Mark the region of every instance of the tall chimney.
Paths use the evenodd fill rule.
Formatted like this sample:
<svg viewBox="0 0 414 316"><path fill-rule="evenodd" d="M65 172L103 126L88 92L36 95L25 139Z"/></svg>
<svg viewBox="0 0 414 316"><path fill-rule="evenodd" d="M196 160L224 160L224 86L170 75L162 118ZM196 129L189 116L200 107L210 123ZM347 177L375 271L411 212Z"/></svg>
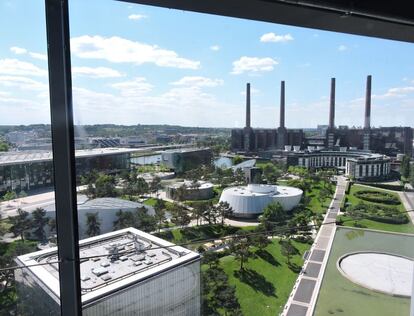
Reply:
<svg viewBox="0 0 414 316"><path fill-rule="evenodd" d="M335 84L335 78L331 78L331 86L330 99L330 103L329 122L329 129L334 129L335 125Z"/></svg>
<svg viewBox="0 0 414 316"><path fill-rule="evenodd" d="M372 76L370 75L367 76L366 91L365 110L365 115L364 128L366 129L370 129L370 125L371 107L371 84Z"/></svg>
<svg viewBox="0 0 414 316"><path fill-rule="evenodd" d="M285 81L281 81L281 87L280 104L280 122L279 126L282 128L285 128Z"/></svg>
<svg viewBox="0 0 414 316"><path fill-rule="evenodd" d="M246 90L246 127L251 127L250 109L250 83L247 83Z"/></svg>

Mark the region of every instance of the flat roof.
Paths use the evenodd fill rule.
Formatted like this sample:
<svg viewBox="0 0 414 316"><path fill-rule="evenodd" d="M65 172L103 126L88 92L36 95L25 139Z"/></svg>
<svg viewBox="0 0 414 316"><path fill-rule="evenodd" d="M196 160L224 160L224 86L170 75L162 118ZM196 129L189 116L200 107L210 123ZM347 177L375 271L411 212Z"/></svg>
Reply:
<svg viewBox="0 0 414 316"><path fill-rule="evenodd" d="M248 196L250 197L267 195L270 196L295 196L299 195L303 193L303 191L295 187L287 186L274 185L264 184L250 184L246 186L229 187L223 190L235 196Z"/></svg>
<svg viewBox="0 0 414 316"><path fill-rule="evenodd" d="M16 164L51 161L53 159L53 155L52 151L32 151L28 152L22 151L12 151L8 152L0 153L0 166ZM75 151L75 158L83 158L99 156L133 153L152 150L162 149L171 146L153 146L149 147L131 148L112 147L104 148L84 149ZM173 145L176 146L182 146L180 145Z"/></svg>
<svg viewBox="0 0 414 316"><path fill-rule="evenodd" d="M82 303L85 304L93 301L100 297L106 296L127 286L137 283L180 265L199 259L199 254L139 230L132 227L89 238L80 241L80 262ZM45 286L55 295L55 300L60 298L58 264L55 263L25 268L33 274L37 282ZM39 251L17 257L16 262L21 266L58 261L57 252L57 247L48 249ZM101 256L88 259L81 258L94 256Z"/></svg>
<svg viewBox="0 0 414 316"><path fill-rule="evenodd" d="M323 276L314 311L314 315L324 315L332 311L341 310L341 314L357 316L374 315L380 316L397 315L409 315L410 307L410 298L384 293L372 285L385 284L390 278L392 288L396 290L398 280L404 276L391 275L392 270L387 269L387 265L392 263L388 260L386 265L382 265L382 261L375 259L369 262L371 270L364 278L371 278L370 282L376 282L372 277L372 272L377 271L377 283L363 285L361 280L356 277L365 271L361 270L351 278L347 277L339 268L343 258L357 253L377 253L414 259L414 235L408 234L340 226L336 230ZM408 272L407 269L398 269L399 273ZM409 272L404 277L411 282Z"/></svg>

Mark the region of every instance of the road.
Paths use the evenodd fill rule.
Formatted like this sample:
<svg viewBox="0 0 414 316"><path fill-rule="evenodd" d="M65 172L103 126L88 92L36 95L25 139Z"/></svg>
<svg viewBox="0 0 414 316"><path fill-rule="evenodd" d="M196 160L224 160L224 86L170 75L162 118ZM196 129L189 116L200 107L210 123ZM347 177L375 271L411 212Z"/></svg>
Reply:
<svg viewBox="0 0 414 316"><path fill-rule="evenodd" d="M306 259L302 270L297 279L293 289L282 313L283 316L305 316L312 315L318 292L322 281L323 273L328 257L329 250L334 236L336 218L339 212L341 202L345 194L346 184L346 180L342 177L338 177L338 181L335 193L324 219L323 224L320 229Z"/></svg>

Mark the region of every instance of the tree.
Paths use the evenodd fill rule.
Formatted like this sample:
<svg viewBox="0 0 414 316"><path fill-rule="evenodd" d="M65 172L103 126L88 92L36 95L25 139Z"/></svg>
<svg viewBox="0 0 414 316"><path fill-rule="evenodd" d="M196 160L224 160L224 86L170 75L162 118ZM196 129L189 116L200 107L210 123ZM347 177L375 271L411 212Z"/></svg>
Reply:
<svg viewBox="0 0 414 316"><path fill-rule="evenodd" d="M134 226L134 216L132 212L126 212L120 209L116 214L116 219L113 223L113 228L114 232L116 230L123 229L129 227Z"/></svg>
<svg viewBox="0 0 414 316"><path fill-rule="evenodd" d="M23 190L22 189L19 193L18 197L21 198L27 197L27 193Z"/></svg>
<svg viewBox="0 0 414 316"><path fill-rule="evenodd" d="M158 192L161 188L161 181L160 177L156 176L154 176L150 184L150 191L154 193L158 196Z"/></svg>
<svg viewBox="0 0 414 316"><path fill-rule="evenodd" d="M24 236L27 231L29 231L31 224L31 222L29 218L29 213L19 208L17 211L17 216L11 217L10 216L10 221L12 225L11 229L10 229L14 235L15 236L20 236L22 241L24 241Z"/></svg>
<svg viewBox="0 0 414 316"><path fill-rule="evenodd" d="M88 198L95 198L96 196L96 190L94 186L92 185L94 184L89 183L88 185L87 183L87 188L85 190L85 194L86 194Z"/></svg>
<svg viewBox="0 0 414 316"><path fill-rule="evenodd" d="M221 218L221 225L224 226L224 221L225 217L229 217L233 214L233 210L231 206L230 206L228 202L225 202L221 201L215 206L216 210L215 214L216 213L218 213Z"/></svg>
<svg viewBox="0 0 414 316"><path fill-rule="evenodd" d="M280 170L277 169L273 163L268 163L264 165L263 170L263 174L267 181L267 183L276 183L281 174Z"/></svg>
<svg viewBox="0 0 414 316"><path fill-rule="evenodd" d="M219 263L219 256L217 252L211 251L205 251L202 257L202 263L208 265L210 269L214 267L218 267Z"/></svg>
<svg viewBox="0 0 414 316"><path fill-rule="evenodd" d="M180 186L175 190L175 196L178 201L184 201L188 193L187 190L187 186L184 184Z"/></svg>
<svg viewBox="0 0 414 316"><path fill-rule="evenodd" d="M266 234L264 232L256 235L252 238L255 246L259 248L260 251L263 251L271 242Z"/></svg>
<svg viewBox="0 0 414 316"><path fill-rule="evenodd" d="M102 174L100 174L95 183L96 195L98 197L112 197L116 196L115 183L115 179L113 176Z"/></svg>
<svg viewBox="0 0 414 316"><path fill-rule="evenodd" d="M13 191L7 191L3 196L3 201L7 201L16 199L17 197L16 193Z"/></svg>
<svg viewBox="0 0 414 316"><path fill-rule="evenodd" d="M57 241L56 240L56 219L54 218L48 218L48 223L47 223L49 227L50 233L50 240L53 242Z"/></svg>
<svg viewBox="0 0 414 316"><path fill-rule="evenodd" d="M229 247L230 252L234 255L236 260L241 262L240 263L240 271L244 271L244 264L251 258L255 257L255 253L251 250L250 246L251 242L251 238L246 234L248 233L241 233L240 235L234 236L230 242Z"/></svg>
<svg viewBox="0 0 414 316"><path fill-rule="evenodd" d="M281 254L287 258L287 264L290 265L290 260L291 256L298 253L298 250L292 245L291 240L292 239L288 239L286 240L280 240L279 243L281 247Z"/></svg>
<svg viewBox="0 0 414 316"><path fill-rule="evenodd" d="M164 201L160 199L157 199L155 205L154 204L155 217L157 221L158 231L160 231L160 230L165 222L166 222L166 212L165 210L166 206Z"/></svg>
<svg viewBox="0 0 414 316"><path fill-rule="evenodd" d="M101 223L99 219L98 212L94 213L86 213L87 220L86 227L87 225L87 229L86 234L90 237L96 236L100 234L100 227Z"/></svg>
<svg viewBox="0 0 414 316"><path fill-rule="evenodd" d="M146 207L142 206L137 208L135 214L135 222L136 227L146 232L151 232L155 230L157 225L157 221L155 217L152 215L148 214L148 211Z"/></svg>
<svg viewBox="0 0 414 316"><path fill-rule="evenodd" d="M410 183L413 188L414 186L414 166L411 167L410 178Z"/></svg>
<svg viewBox="0 0 414 316"><path fill-rule="evenodd" d="M192 204L192 211L193 219L196 219L196 225L199 226L200 220L202 217L204 213L205 206L205 202L199 202Z"/></svg>
<svg viewBox="0 0 414 316"><path fill-rule="evenodd" d="M406 155L404 155L401 162L400 169L401 176L402 176L406 179L408 179L410 175L410 157Z"/></svg>
<svg viewBox="0 0 414 316"><path fill-rule="evenodd" d="M237 155L233 157L232 161L234 165L241 164L239 163L243 162L243 158L241 156Z"/></svg>
<svg viewBox="0 0 414 316"><path fill-rule="evenodd" d="M261 223L266 230L270 231L272 230L278 225L280 226L284 224L286 219L286 212L283 208L280 203L276 202L278 203L272 203L266 206L264 209L263 213L260 218Z"/></svg>
<svg viewBox="0 0 414 316"><path fill-rule="evenodd" d="M36 208L32 213L32 225L34 229L33 233L40 242L44 242L46 240L46 236L45 229L44 229L48 222L48 218L46 216L46 211L42 208Z"/></svg>
<svg viewBox="0 0 414 316"><path fill-rule="evenodd" d="M148 193L149 189L148 183L146 182L144 178L140 177L138 177L136 181L135 188L135 190L136 194L140 195L144 195L144 194Z"/></svg>
<svg viewBox="0 0 414 316"><path fill-rule="evenodd" d="M228 312L230 312L233 316L236 309L240 311L240 305L237 299L236 295L235 286L231 286L226 283L225 284L221 284L216 287L213 294L214 295L215 305L219 308L220 308L224 309L225 313L225 315L229 315Z"/></svg>
<svg viewBox="0 0 414 316"><path fill-rule="evenodd" d="M170 208L170 210L169 210L171 214L172 215L171 220L175 225L181 226L185 226L189 224L191 220L191 218L187 210L182 206L178 204L174 203Z"/></svg>
<svg viewBox="0 0 414 316"><path fill-rule="evenodd" d="M7 152L9 150L9 146L6 142L0 141L0 152Z"/></svg>

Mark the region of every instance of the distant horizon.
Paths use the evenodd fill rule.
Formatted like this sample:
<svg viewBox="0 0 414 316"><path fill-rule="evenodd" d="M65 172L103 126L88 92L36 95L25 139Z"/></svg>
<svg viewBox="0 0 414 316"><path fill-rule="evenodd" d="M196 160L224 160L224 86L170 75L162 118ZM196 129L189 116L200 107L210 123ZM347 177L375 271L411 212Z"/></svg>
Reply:
<svg viewBox="0 0 414 316"><path fill-rule="evenodd" d="M366 77L372 74L372 126L414 126L414 44L408 43L262 22L110 1L89 0L70 2L70 21L74 122L79 125L104 124L109 121L121 125L173 125L193 127L240 128L244 126L245 91L246 83L251 82L251 123L258 128L276 128L279 121L280 80L286 81L286 124L290 129L328 124L330 78L336 77L336 125L363 126ZM9 1L0 0L0 28L9 30L0 40L0 125L24 125L50 122L46 31L43 1Z"/></svg>

